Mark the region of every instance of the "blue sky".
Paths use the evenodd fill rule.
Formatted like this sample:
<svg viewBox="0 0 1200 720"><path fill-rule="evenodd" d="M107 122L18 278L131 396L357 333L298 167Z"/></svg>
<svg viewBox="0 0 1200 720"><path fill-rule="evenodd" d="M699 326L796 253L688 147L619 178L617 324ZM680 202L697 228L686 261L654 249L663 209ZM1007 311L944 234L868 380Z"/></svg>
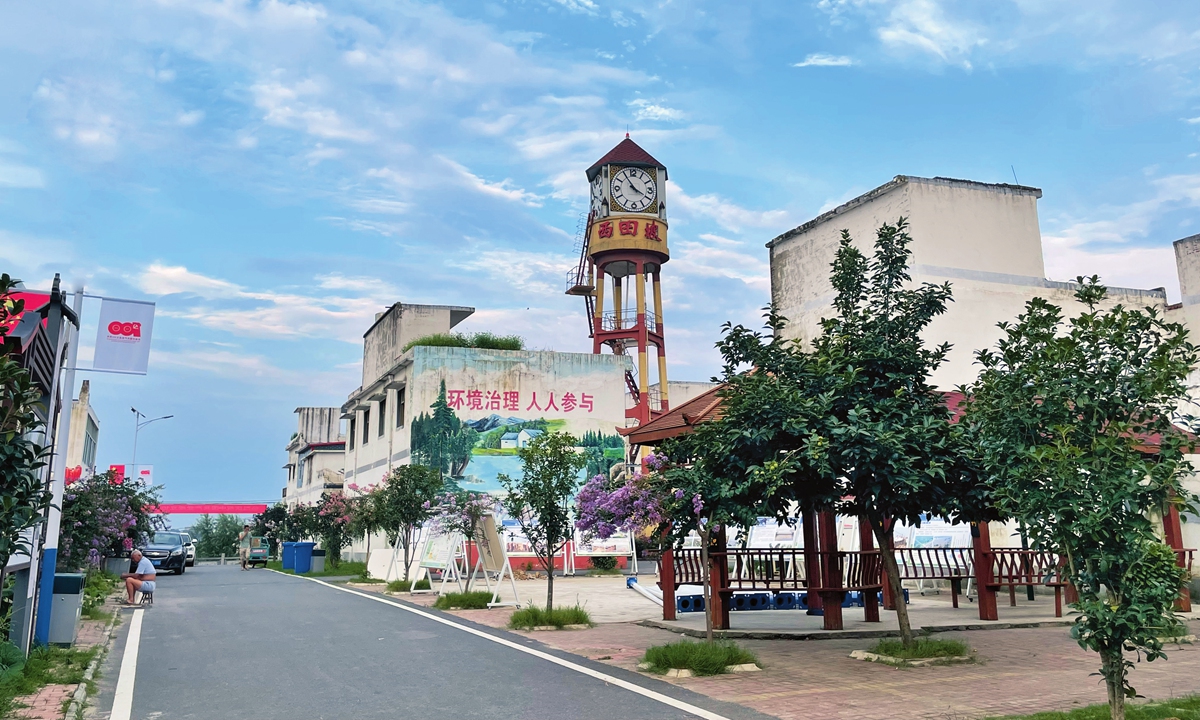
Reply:
<svg viewBox="0 0 1200 720"><path fill-rule="evenodd" d="M45 287L55 271L95 292L158 302L151 372L145 379L95 374L92 393L102 422L99 463L128 462L132 444L132 404L148 414L177 416L144 430L138 449L172 499L276 499L296 405L339 405L359 383L362 334L376 311L395 301L470 305L479 309L463 329L523 334L534 349L590 350L579 300L561 294L578 218L586 208L585 169L628 132L669 168L672 258L664 273L671 378L704 380L717 369L712 345L723 321L754 322L769 293L766 240L900 173L1020 183L1044 188L1039 210L1051 278L1096 272L1115 285L1177 289L1170 242L1200 230L1200 17L1193 0L1147 3L1110 0L822 0L787 3L536 1L426 3L91 1L0 5L0 265L32 287Z"/></svg>

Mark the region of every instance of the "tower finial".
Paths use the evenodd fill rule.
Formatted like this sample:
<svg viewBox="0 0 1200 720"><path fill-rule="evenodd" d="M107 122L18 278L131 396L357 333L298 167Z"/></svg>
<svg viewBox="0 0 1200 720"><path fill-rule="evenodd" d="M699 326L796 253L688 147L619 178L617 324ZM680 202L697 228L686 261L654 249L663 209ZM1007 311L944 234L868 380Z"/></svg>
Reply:
<svg viewBox="0 0 1200 720"><path fill-rule="evenodd" d="M630 138L630 134L627 130L626 135L626 139L628 139Z"/></svg>

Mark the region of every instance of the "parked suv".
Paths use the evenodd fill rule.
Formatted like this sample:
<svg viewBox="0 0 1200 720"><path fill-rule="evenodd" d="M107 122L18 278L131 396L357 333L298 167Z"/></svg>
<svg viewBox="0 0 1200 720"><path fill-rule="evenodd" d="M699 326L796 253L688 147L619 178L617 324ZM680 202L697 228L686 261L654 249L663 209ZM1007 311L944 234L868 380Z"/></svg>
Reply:
<svg viewBox="0 0 1200 720"><path fill-rule="evenodd" d="M142 552L160 572L171 571L181 575L185 572L187 561L187 553L185 548L182 534L178 532L166 531L160 531L155 533L151 541Z"/></svg>
<svg viewBox="0 0 1200 720"><path fill-rule="evenodd" d="M193 540L188 532L181 532L186 553L186 567L193 567L195 563L196 548L194 540Z"/></svg>

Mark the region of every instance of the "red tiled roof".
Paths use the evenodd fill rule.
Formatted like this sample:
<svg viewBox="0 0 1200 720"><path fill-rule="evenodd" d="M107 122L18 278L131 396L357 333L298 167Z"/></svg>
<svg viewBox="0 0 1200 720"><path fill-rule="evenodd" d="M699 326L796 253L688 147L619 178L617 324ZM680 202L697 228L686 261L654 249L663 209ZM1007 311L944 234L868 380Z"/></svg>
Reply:
<svg viewBox="0 0 1200 720"><path fill-rule="evenodd" d="M721 384L675 408L646 424L622 432L633 445L654 445L663 440L692 432L694 426L702 422L720 418L722 414L722 399L718 393L725 386ZM964 395L956 390L941 393L952 414L951 421L958 422L963 414ZM1162 442L1162 436L1156 433L1143 437L1137 447L1140 451L1151 454L1157 453ZM1200 438L1185 429L1177 428L1185 437L1194 442Z"/></svg>
<svg viewBox="0 0 1200 720"><path fill-rule="evenodd" d="M587 174L589 179L593 178L596 172L603 166L609 164L642 164L663 167L663 165L633 141L628 136L588 169Z"/></svg>
<svg viewBox="0 0 1200 720"><path fill-rule="evenodd" d="M697 424L720 417L722 400L718 393L724 386L722 383L682 404L644 425L623 431L631 444L638 445L653 445L662 440L688 433Z"/></svg>

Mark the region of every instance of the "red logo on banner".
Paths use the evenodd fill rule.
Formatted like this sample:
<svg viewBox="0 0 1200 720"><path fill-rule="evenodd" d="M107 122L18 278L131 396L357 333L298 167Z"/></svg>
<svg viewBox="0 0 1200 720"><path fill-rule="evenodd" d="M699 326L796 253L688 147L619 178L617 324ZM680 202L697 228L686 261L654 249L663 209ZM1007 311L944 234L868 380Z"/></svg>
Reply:
<svg viewBox="0 0 1200 720"><path fill-rule="evenodd" d="M109 469L112 473L111 484L119 485L124 483L125 475L125 465L110 465Z"/></svg>
<svg viewBox="0 0 1200 720"><path fill-rule="evenodd" d="M108 326L108 330L109 334L113 335L141 338L141 323L113 321Z"/></svg>
<svg viewBox="0 0 1200 720"><path fill-rule="evenodd" d="M64 474L64 484L69 485L74 482L79 481L82 477L82 466L66 467Z"/></svg>

